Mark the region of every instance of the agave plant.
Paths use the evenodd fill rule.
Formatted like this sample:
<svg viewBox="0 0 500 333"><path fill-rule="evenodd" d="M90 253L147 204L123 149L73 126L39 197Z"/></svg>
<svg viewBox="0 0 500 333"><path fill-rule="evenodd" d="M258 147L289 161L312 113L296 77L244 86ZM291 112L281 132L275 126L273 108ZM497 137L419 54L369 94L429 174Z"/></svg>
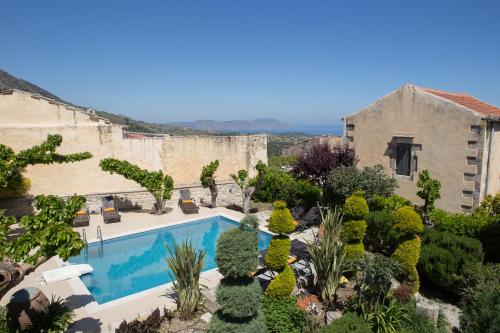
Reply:
<svg viewBox="0 0 500 333"><path fill-rule="evenodd" d="M332 305L335 301L335 297L342 275L345 256L344 243L341 235L342 229L342 221L343 217L341 213L336 210L328 209L326 215L322 215L322 219L323 235L322 239L315 238L314 241L307 244L310 259L316 271L315 284L320 294L322 301L328 306Z"/></svg>
<svg viewBox="0 0 500 333"><path fill-rule="evenodd" d="M201 296L199 280L201 272L204 266L205 251L201 250L197 251L191 241L184 241L179 245L175 242L172 249L168 244L165 245L170 256L166 260L170 269L169 273L170 277L173 282L173 287L177 294L177 308L181 319L189 320L198 309L200 304Z"/></svg>

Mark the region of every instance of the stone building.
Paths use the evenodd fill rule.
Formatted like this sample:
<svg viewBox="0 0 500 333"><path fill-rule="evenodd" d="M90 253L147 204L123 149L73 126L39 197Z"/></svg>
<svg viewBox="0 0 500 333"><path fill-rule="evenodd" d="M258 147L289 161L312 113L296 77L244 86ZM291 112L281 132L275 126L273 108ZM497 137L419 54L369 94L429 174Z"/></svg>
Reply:
<svg viewBox="0 0 500 333"><path fill-rule="evenodd" d="M153 170L162 170L173 177L176 189L183 187L190 187L197 201L211 202L208 190L200 188L199 177L203 166L216 159L221 162L215 178L220 185L220 204L241 203L240 191L229 175L245 168L252 175L257 174L253 167L260 159L267 164L267 135L215 136L185 136L155 135L127 132L124 128L96 115L92 110L86 110L52 100L41 96L15 90L2 90L0 94L0 142L17 151L36 145L45 140L48 134L61 134L64 140L58 151L62 153L70 153L87 151L93 153L94 158L76 163L28 166L25 174L31 181L30 195L51 194L65 196L76 193L87 196L88 202L94 210L99 208L100 197L108 193L117 194L124 206L151 208L153 201L152 196L134 182L116 174L112 175L99 169L99 160L108 157L127 160L143 168ZM175 190L170 204L174 204L179 195ZM0 207L10 208L8 203L2 202Z"/></svg>
<svg viewBox="0 0 500 333"><path fill-rule="evenodd" d="M359 166L383 165L386 169L400 184L397 193L418 203L416 182L418 174L421 170L428 169L433 177L442 183L441 198L437 203L438 207L451 211L468 211L478 206L485 194L494 194L500 190L500 109L479 100L465 93L451 93L407 84L383 97L371 105L358 112L345 117L345 138L354 144L359 161Z"/></svg>

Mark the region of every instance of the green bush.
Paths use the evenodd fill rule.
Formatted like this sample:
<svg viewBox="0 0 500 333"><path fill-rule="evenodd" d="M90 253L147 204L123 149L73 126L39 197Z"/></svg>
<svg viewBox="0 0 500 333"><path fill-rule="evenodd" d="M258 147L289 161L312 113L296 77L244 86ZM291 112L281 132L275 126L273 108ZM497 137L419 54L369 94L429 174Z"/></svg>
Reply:
<svg viewBox="0 0 500 333"><path fill-rule="evenodd" d="M234 228L223 233L218 240L216 252L216 260L218 267L220 273L226 277L232 277L234 278L247 276L250 272L255 271L258 266L258 243L257 238L254 232Z"/></svg>
<svg viewBox="0 0 500 333"><path fill-rule="evenodd" d="M440 209L435 209L429 216L430 221L435 225L435 229L439 231L446 231L460 236L473 237L477 237L482 229L491 223L494 218L483 208L478 208L472 214L460 213L452 214Z"/></svg>
<svg viewBox="0 0 500 333"><path fill-rule="evenodd" d="M265 294L270 297L277 298L281 298L290 296L294 288L295 284L295 276L293 271L288 265L284 267L283 271L278 274L271 282L267 288Z"/></svg>
<svg viewBox="0 0 500 333"><path fill-rule="evenodd" d="M473 297L466 302L463 308L460 318L460 323L461 331L465 333L498 333L500 330L500 286L497 282L496 284L488 284L475 288Z"/></svg>
<svg viewBox="0 0 500 333"><path fill-rule="evenodd" d="M376 194L371 199L369 203L370 211L382 211L390 213L394 213L398 209L405 206L412 206L412 202L404 198L395 194L393 194L388 197Z"/></svg>
<svg viewBox="0 0 500 333"><path fill-rule="evenodd" d="M290 184L296 185L296 181L294 177L289 173L282 170L273 168L269 168L263 177L262 184L258 192L254 193L254 200L261 202L272 202L280 200L287 200L284 190L283 192L284 187ZM250 185L255 186L257 182L257 176L251 180Z"/></svg>
<svg viewBox="0 0 500 333"><path fill-rule="evenodd" d="M367 229L367 222L363 220L352 220L343 223L342 233L342 237L349 243L356 242L362 242L362 241Z"/></svg>
<svg viewBox="0 0 500 333"><path fill-rule="evenodd" d="M237 319L243 319L257 315L258 313L260 297L262 293L262 289L258 281L249 277L244 280L236 280L229 278L223 278L216 292L216 298L217 302L220 306L220 313L225 316Z"/></svg>
<svg viewBox="0 0 500 333"><path fill-rule="evenodd" d="M485 255L485 260L496 263L500 263L500 215L498 215L494 221L483 227L479 234L479 238L482 244Z"/></svg>
<svg viewBox="0 0 500 333"><path fill-rule="evenodd" d="M360 189L364 191L366 200L370 201L376 195L380 195L386 197L392 195L397 185L397 181L387 174L381 165L377 165L373 167L366 167L362 170L358 169L354 166L348 167L341 166L332 170L327 179L325 187L325 197L330 205L334 206L343 204L348 196L352 195L356 191Z"/></svg>
<svg viewBox="0 0 500 333"><path fill-rule="evenodd" d="M268 333L302 333L303 331L307 315L296 306L296 299L292 297L275 298L264 296L262 298L262 308Z"/></svg>
<svg viewBox="0 0 500 333"><path fill-rule="evenodd" d="M346 260L353 260L359 257L364 255L365 251L364 247L362 243L356 243L352 244L346 244L345 246Z"/></svg>
<svg viewBox="0 0 500 333"><path fill-rule="evenodd" d="M485 197L481 203L481 208L485 209L489 214L494 215L500 215L500 192L499 192L494 196L490 194L489 194Z"/></svg>
<svg viewBox="0 0 500 333"><path fill-rule="evenodd" d="M318 333L371 333L372 331L370 326L363 318L359 317L354 313L350 312L343 314L340 319L336 320L330 325L323 327Z"/></svg>
<svg viewBox="0 0 500 333"><path fill-rule="evenodd" d="M295 230L295 223L293 218L290 212L286 206L286 203L282 201L277 201L273 204L274 208L269 219L269 223L268 228L271 232L278 234L291 232Z"/></svg>
<svg viewBox="0 0 500 333"><path fill-rule="evenodd" d="M382 253L388 255L394 251L396 239L396 234L393 228L394 226L394 215L395 214L383 211L375 211L368 214L366 219L367 223L367 229L364 242L368 249L373 252Z"/></svg>
<svg viewBox="0 0 500 333"><path fill-rule="evenodd" d="M394 228L399 231L403 233L411 234L415 235L416 234L420 234L423 230L424 226L423 225L422 220L419 215L415 212L413 208L408 206L400 208L396 211L395 216L395 221Z"/></svg>
<svg viewBox="0 0 500 333"><path fill-rule="evenodd" d="M421 258L418 267L421 274L429 281L453 294L458 295L462 288L466 287L466 281L465 270L471 266L482 262L483 254L481 244L477 239L457 236L447 232L442 232L431 230L424 233L422 240Z"/></svg>
<svg viewBox="0 0 500 333"><path fill-rule="evenodd" d="M264 322L262 314L260 314L247 320L233 320L222 315L220 311L217 311L212 317L209 326L209 332L212 333L266 333L266 326Z"/></svg>
<svg viewBox="0 0 500 333"><path fill-rule="evenodd" d="M418 291L419 287L419 278L418 273L416 267L419 259L420 253L421 242L419 238L412 238L414 239L407 240L403 242L399 245L391 256L396 262L400 264L401 268L401 274L400 278L413 286L414 292Z"/></svg>
<svg viewBox="0 0 500 333"><path fill-rule="evenodd" d="M0 306L0 332L8 332L8 327L7 312L6 308L2 306Z"/></svg>
<svg viewBox="0 0 500 333"><path fill-rule="evenodd" d="M343 208L343 212L345 217L350 220L360 220L365 218L369 211L369 208L367 203L363 196L363 191L357 191L345 200Z"/></svg>
<svg viewBox="0 0 500 333"><path fill-rule="evenodd" d="M276 271L281 271L287 264L288 257L290 253L291 243L291 239L287 236L279 236L279 235L272 238L268 249L265 258L265 263L271 270Z"/></svg>
<svg viewBox="0 0 500 333"><path fill-rule="evenodd" d="M316 205L319 201L321 196L321 192L320 188L314 185L310 181L299 179L301 180L297 180L298 189L297 198L297 205L303 205L306 210Z"/></svg>

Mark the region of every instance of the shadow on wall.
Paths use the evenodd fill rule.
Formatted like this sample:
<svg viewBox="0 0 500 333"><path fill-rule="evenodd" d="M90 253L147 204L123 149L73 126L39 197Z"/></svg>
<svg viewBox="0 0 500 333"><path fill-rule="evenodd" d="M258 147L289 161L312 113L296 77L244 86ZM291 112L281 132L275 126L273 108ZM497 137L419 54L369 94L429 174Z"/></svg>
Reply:
<svg viewBox="0 0 500 333"><path fill-rule="evenodd" d="M31 215L35 213L33 205L33 201L34 197L32 196L28 196L26 197L0 200L0 210L5 210L5 215L14 216L18 219L26 215Z"/></svg>

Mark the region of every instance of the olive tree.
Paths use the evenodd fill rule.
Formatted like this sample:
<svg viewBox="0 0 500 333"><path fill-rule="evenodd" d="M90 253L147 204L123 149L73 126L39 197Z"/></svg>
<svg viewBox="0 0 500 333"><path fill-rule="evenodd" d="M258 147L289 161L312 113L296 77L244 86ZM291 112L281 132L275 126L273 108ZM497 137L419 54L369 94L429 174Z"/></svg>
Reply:
<svg viewBox="0 0 500 333"><path fill-rule="evenodd" d="M254 193L258 192L262 185L264 176L267 171L267 166L263 162L259 160L256 165L255 169L258 171L257 182L255 186L251 186L249 175L247 170L239 170L237 174L231 174L230 176L240 188L242 192L242 205L243 213L248 214L250 210L250 201Z"/></svg>
<svg viewBox="0 0 500 333"><path fill-rule="evenodd" d="M209 188L211 195L211 199L212 203L210 207L215 208L217 204L216 201L217 201L218 191L217 186L215 180L215 173L219 166L219 159L211 162L207 165L203 167L202 172L200 178L201 183L204 188Z"/></svg>
<svg viewBox="0 0 500 333"><path fill-rule="evenodd" d="M165 201L171 198L174 185L172 177L163 173L163 171L151 171L139 168L139 167L125 160L120 160L112 158L107 158L100 161L100 166L103 171L109 172L112 174L116 173L121 175L126 178L135 182L149 191L156 198L155 209L155 213L160 216L163 212Z"/></svg>
<svg viewBox="0 0 500 333"><path fill-rule="evenodd" d="M37 210L36 214L22 217L19 222L19 227L24 230L20 236L14 239L9 238L10 226L17 222L15 218L6 216L0 211L0 259L10 266L15 267L19 274L17 278L11 276L0 268L0 275L10 281L4 285L0 292L0 298L11 288L21 281L26 270L35 265L35 266L56 255L65 260L74 255L78 255L85 245L84 241L80 238L80 234L72 229L72 222L77 211L81 209L85 201L84 197L75 195L67 200L54 196L47 196L42 195L34 197L34 205Z"/></svg>
<svg viewBox="0 0 500 333"><path fill-rule="evenodd" d="M16 192L24 184L22 173L28 165L32 165L41 164L66 163L79 161L91 158L92 154L88 152L75 153L65 155L57 153L56 150L61 144L63 140L62 135L48 135L47 139L40 144L21 151L16 154L12 148L0 143L0 191Z"/></svg>

